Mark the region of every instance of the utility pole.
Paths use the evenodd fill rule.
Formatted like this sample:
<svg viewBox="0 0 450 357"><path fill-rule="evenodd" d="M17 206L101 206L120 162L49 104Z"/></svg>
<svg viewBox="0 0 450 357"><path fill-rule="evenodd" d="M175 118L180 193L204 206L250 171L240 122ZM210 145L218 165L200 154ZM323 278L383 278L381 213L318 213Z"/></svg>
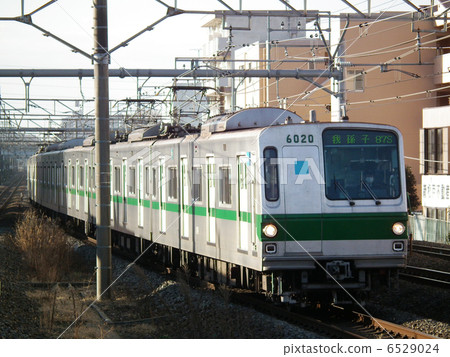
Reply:
<svg viewBox="0 0 450 357"><path fill-rule="evenodd" d="M345 81L342 79L344 69L343 68L341 62L343 62L343 56L345 53L344 45L342 40L348 25L348 23L346 24L343 35L341 35L341 19L333 19L331 23L330 49L334 49L334 55L330 59L333 67L331 69L342 73L341 79L336 77L331 78L331 89L335 94L331 96L331 122L339 122L346 118L348 119L346 111Z"/></svg>
<svg viewBox="0 0 450 357"><path fill-rule="evenodd" d="M94 64L95 106L95 155L96 217L97 261L97 299L108 298L111 296L109 288L112 280L111 255L110 203L110 170L109 103L109 64L108 41L107 12L107 0L93 0L94 14L94 52L93 56Z"/></svg>

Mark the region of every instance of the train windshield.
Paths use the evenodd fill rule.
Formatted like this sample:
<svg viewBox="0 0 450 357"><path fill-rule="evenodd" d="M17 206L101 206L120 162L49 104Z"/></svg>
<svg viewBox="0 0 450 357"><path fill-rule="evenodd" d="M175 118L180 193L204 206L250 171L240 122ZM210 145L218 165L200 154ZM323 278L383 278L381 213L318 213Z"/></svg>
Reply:
<svg viewBox="0 0 450 357"><path fill-rule="evenodd" d="M352 205L353 200L373 199L379 204L379 199L392 199L400 196L400 184L398 138L394 132L388 131L341 129L329 129L324 131L323 135L326 193L327 198L333 200L348 200Z"/></svg>

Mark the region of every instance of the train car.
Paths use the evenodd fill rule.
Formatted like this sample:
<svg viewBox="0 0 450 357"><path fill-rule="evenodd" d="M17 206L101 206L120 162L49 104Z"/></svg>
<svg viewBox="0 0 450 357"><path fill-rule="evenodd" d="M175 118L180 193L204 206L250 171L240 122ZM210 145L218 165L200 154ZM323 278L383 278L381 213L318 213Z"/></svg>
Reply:
<svg viewBox="0 0 450 357"><path fill-rule="evenodd" d="M113 244L137 253L147 251L176 266L187 265L191 272L211 281L251 288L281 302L298 303L321 299L337 302L347 301L356 294L361 295L370 290L373 283L395 277L397 270L405 265L407 238L407 206L402 136L396 128L378 124L306 122L293 112L275 108L257 108L215 117L204 123L199 133L189 133L179 129L162 131L159 125L136 130L128 136L128 140L111 144L111 224ZM90 229L95 227L94 153L93 140L88 139L65 148L56 147L34 156L28 162L30 199L39 205L77 220Z"/></svg>

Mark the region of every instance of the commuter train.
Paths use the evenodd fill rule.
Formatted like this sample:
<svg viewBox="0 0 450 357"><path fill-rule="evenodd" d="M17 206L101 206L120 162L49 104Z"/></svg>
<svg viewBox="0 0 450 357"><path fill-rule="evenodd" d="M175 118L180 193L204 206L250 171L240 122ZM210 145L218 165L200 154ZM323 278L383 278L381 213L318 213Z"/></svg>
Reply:
<svg viewBox="0 0 450 357"><path fill-rule="evenodd" d="M110 211L112 244L139 254L145 250L176 266L187 266L190 272L210 281L253 289L281 302L300 303L321 298L336 302L350 301L350 296L363 295L376 283L396 276L397 270L405 265L407 249L407 205L402 136L396 128L384 125L362 123L305 121L293 112L275 108L255 108L209 118L198 131L160 125L135 130L122 140L112 141L110 147ZM94 231L95 225L95 187L94 138L52 145L28 160L28 188L31 201L42 207L70 218Z"/></svg>

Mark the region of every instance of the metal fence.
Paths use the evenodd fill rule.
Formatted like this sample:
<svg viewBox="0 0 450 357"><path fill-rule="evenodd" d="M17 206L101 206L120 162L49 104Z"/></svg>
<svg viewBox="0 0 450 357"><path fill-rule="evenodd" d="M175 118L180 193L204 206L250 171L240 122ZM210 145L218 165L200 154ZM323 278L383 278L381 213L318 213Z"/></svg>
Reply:
<svg viewBox="0 0 450 357"><path fill-rule="evenodd" d="M410 232L413 236L413 240L433 242L446 244L450 244L450 240L449 236L450 232L450 221L446 221L430 218L425 217L420 215L410 215L409 218L409 224Z"/></svg>

